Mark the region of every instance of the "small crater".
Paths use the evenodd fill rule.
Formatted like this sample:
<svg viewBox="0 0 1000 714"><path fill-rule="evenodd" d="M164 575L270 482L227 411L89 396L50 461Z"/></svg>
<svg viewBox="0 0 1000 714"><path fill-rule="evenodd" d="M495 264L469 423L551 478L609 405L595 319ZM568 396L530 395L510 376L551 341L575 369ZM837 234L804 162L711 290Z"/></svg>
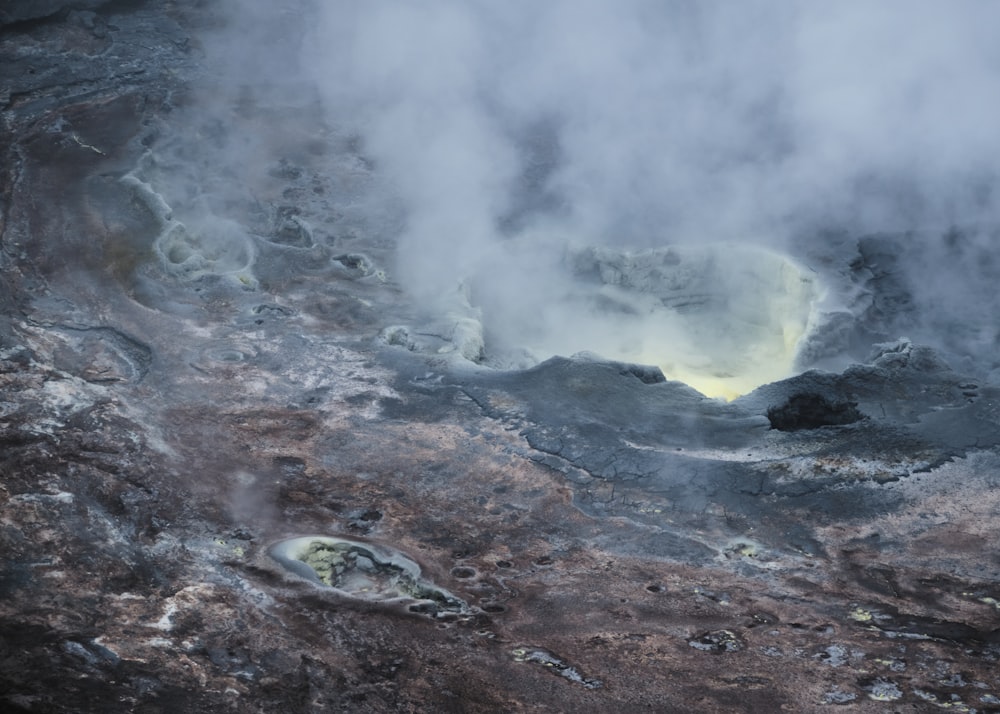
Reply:
<svg viewBox="0 0 1000 714"><path fill-rule="evenodd" d="M354 511L347 515L351 519L348 523L348 527L352 530L364 534L368 534L383 517L382 511L372 508L362 510Z"/></svg>
<svg viewBox="0 0 1000 714"><path fill-rule="evenodd" d="M838 644L829 645L825 650L813 656L817 659L827 665L836 668L848 663L850 654L845 646Z"/></svg>
<svg viewBox="0 0 1000 714"><path fill-rule="evenodd" d="M314 582L334 589L349 597L368 601L410 603L409 612L428 615L440 620L446 620L456 614L465 614L469 609L463 601L422 578L417 564L403 554L385 547L335 537L315 536L290 539L272 546L269 552L272 557L291 571Z"/></svg>
<svg viewBox="0 0 1000 714"><path fill-rule="evenodd" d="M725 551L726 557L740 557L750 559L757 559L761 554L761 549L757 544L745 541L740 541L735 543Z"/></svg>
<svg viewBox="0 0 1000 714"><path fill-rule="evenodd" d="M779 617L767 612L759 611L751 613L750 612L751 622L746 625L749 628L760 626L768 626L777 624L779 621Z"/></svg>
<svg viewBox="0 0 1000 714"><path fill-rule="evenodd" d="M582 685L588 689L597 689L603 687L603 681L583 676L577 669L552 653L541 648L527 647L520 647L512 651L515 662L526 662L538 664L548 669L558 675L568 680Z"/></svg>
<svg viewBox="0 0 1000 714"><path fill-rule="evenodd" d="M333 262L345 272L349 277L356 278L366 277L375 273L375 268L373 262L366 255L358 253L346 253L332 257Z"/></svg>
<svg viewBox="0 0 1000 714"><path fill-rule="evenodd" d="M191 362L191 366L201 370L208 370L221 367L231 367L248 365L256 361L259 355L256 349L249 345L236 342L219 341L202 348L197 358Z"/></svg>
<svg viewBox="0 0 1000 714"><path fill-rule="evenodd" d="M469 567L456 567L451 570L451 575L456 578L463 579L474 578L478 572L474 569Z"/></svg>
<svg viewBox="0 0 1000 714"><path fill-rule="evenodd" d="M695 588L695 594L704 597L709 600L723 605L727 605L731 603L731 596L725 592L718 592L711 590L700 588Z"/></svg>
<svg viewBox="0 0 1000 714"><path fill-rule="evenodd" d="M155 243L155 248L160 255L164 266L168 272L183 279L194 280L210 274L220 275L236 274L249 283L253 282L249 272L255 257L252 245L241 227L235 222L206 215L194 226L175 221L168 222Z"/></svg>
<svg viewBox="0 0 1000 714"><path fill-rule="evenodd" d="M662 592L663 588L659 585L654 584L652 585L648 585L646 588L647 591L653 593L658 593Z"/></svg>
<svg viewBox="0 0 1000 714"><path fill-rule="evenodd" d="M506 612L507 608L503 605L498 603L487 603L482 606L482 611L492 614L497 614L501 613Z"/></svg>
<svg viewBox="0 0 1000 714"><path fill-rule="evenodd" d="M270 242L283 246L294 248L312 248L315 243L312 230L308 224L298 215L299 211L293 206L283 206L278 209L273 228L268 238Z"/></svg>
<svg viewBox="0 0 1000 714"><path fill-rule="evenodd" d="M855 693L842 691L841 689L835 687L834 689L825 693L822 700L824 704L828 704L841 705L850 703L857 699L857 695Z"/></svg>
<svg viewBox="0 0 1000 714"><path fill-rule="evenodd" d="M687 641L689 646L698 650L720 654L725 653L730 653L742 650L745 646L734 633L728 630L717 630L703 633Z"/></svg>
<svg viewBox="0 0 1000 714"><path fill-rule="evenodd" d="M248 354L236 348L216 348L204 352L203 355L211 361L223 363L237 363L247 361Z"/></svg>
<svg viewBox="0 0 1000 714"><path fill-rule="evenodd" d="M295 310L291 308L271 303L263 303L257 305L252 308L251 312L255 315L277 318L283 318L295 315Z"/></svg>
<svg viewBox="0 0 1000 714"><path fill-rule="evenodd" d="M501 569L508 569L513 567L513 565L510 561L504 560L496 560L496 566Z"/></svg>
<svg viewBox="0 0 1000 714"><path fill-rule="evenodd" d="M416 351L417 345L411 336L409 330L404 326L397 326L385 327L380 334L380 339L389 345L401 347L410 351Z"/></svg>
<svg viewBox="0 0 1000 714"><path fill-rule="evenodd" d="M877 701L887 702L902 699L903 693L895 682L881 678L868 681L863 681L859 683L862 689L868 692L868 698Z"/></svg>

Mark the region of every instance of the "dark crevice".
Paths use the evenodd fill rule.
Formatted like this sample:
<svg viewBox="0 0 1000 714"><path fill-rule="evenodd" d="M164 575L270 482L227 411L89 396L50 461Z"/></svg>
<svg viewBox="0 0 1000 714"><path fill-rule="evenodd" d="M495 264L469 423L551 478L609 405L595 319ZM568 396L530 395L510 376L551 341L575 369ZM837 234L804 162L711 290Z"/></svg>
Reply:
<svg viewBox="0 0 1000 714"><path fill-rule="evenodd" d="M794 431L819 428L826 426L842 426L860 421L865 416L857 408L856 402L830 400L820 394L810 393L803 393L792 396L784 405L770 407L766 413L773 429L784 431Z"/></svg>

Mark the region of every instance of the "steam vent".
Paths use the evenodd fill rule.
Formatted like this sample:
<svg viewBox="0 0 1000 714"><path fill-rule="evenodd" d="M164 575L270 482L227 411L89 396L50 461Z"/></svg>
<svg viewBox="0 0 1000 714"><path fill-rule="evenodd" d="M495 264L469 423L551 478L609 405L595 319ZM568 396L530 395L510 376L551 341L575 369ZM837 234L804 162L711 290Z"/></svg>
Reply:
<svg viewBox="0 0 1000 714"><path fill-rule="evenodd" d="M1000 365L997 361L997 228L989 203L996 108L980 105L995 62L976 64L976 29L996 22L963 20L965 4L874 12L867 5L755 4L690 15L690 4L649 3L370 3L6 0L0 11L0 708L13 713L504 712L1000 712ZM947 113L926 115L942 95L925 77L948 77ZM949 194L947 221L933 197L975 185L978 199ZM881 149L898 133L920 160ZM882 116L896 117L898 92L907 117L878 134ZM858 71L840 85L843 61Z"/></svg>
<svg viewBox="0 0 1000 714"><path fill-rule="evenodd" d="M568 354L591 350L610 358L660 366L667 377L689 385L705 395L731 400L758 387L794 374L798 347L808 328L819 293L815 278L786 258L762 249L728 244L708 244L627 253L597 248L573 251L569 257L572 292L563 300L578 303L568 310L574 319L537 337L545 352Z"/></svg>

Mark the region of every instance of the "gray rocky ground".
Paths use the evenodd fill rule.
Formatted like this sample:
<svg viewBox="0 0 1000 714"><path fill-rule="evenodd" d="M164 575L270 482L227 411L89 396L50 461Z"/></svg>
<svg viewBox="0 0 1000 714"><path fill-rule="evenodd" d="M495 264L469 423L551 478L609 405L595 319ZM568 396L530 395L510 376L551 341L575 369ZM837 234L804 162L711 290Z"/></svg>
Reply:
<svg viewBox="0 0 1000 714"><path fill-rule="evenodd" d="M0 15L0 173L0 699L6 712L85 712L473 712L1000 711L1000 564L995 534L1000 495L1000 391L981 376L959 374L936 352L892 334L907 305L893 284L892 261L871 259L892 242L876 236L857 243L855 272L869 262L870 309L836 338L873 353L842 372L809 372L726 403L707 399L651 368L588 357L557 357L525 370L501 371L470 362L463 322L419 313L392 277L393 216L371 211L368 189L379 177L356 145L326 129L306 93L264 107L250 94L206 91L198 31L220 20L199 3L7 3ZM214 162L244 136L272 138L250 148L261 171ZM191 109L215 102L215 113L193 122Z"/></svg>

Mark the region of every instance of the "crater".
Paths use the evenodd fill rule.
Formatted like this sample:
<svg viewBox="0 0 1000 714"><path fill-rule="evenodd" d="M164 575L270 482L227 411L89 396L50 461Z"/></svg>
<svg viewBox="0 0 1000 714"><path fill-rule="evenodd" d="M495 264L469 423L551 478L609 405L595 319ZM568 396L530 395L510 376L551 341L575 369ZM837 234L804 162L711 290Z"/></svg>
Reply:
<svg viewBox="0 0 1000 714"><path fill-rule="evenodd" d="M286 247L302 249L312 248L315 244L312 228L299 214L298 209L292 206L281 206L276 211L273 227L267 238L270 242Z"/></svg>
<svg viewBox="0 0 1000 714"><path fill-rule="evenodd" d="M195 223L169 222L155 242L155 247L167 272L181 278L193 280L209 274L223 275L238 274L244 282L250 282L249 271L254 260L254 254L252 244L239 224L233 221L212 216L205 216Z"/></svg>
<svg viewBox="0 0 1000 714"><path fill-rule="evenodd" d="M146 210L154 230L153 251L165 273L181 280L196 280L209 275L232 276L248 287L256 284L251 271L256 255L253 243L244 228L235 221L215 215L207 207L200 204L181 207L186 216L183 221L177 217L179 212L145 175L155 167L155 160L147 156L137 169L123 177L120 182L136 204Z"/></svg>
<svg viewBox="0 0 1000 714"><path fill-rule="evenodd" d="M525 662L539 665L567 680L583 686L588 689L601 689L604 685L601 680L583 675L579 670L555 654L543 648L530 646L524 646L514 649L511 653L515 662Z"/></svg>
<svg viewBox="0 0 1000 714"><path fill-rule="evenodd" d="M813 275L782 254L752 246L722 243L678 246L631 252L599 247L570 248L559 258L531 266L499 263L472 281L471 304L482 313L489 356L500 366L526 351L539 360L591 351L606 359L659 367L667 379L681 381L708 396L730 400L761 385L794 375L799 344L812 327L821 289Z"/></svg>
<svg viewBox="0 0 1000 714"><path fill-rule="evenodd" d="M281 541L270 548L270 555L290 571L319 585L331 588L348 597L373 602L398 603L409 604L409 611L430 615L439 619L468 611L465 602L421 577L421 570L414 561L398 551L384 546L329 536L307 536Z"/></svg>
<svg viewBox="0 0 1000 714"><path fill-rule="evenodd" d="M201 349L196 359L191 362L191 366L203 370L232 367L251 365L259 359L259 351L251 345L236 341L227 341L223 340L211 343Z"/></svg>
<svg viewBox="0 0 1000 714"><path fill-rule="evenodd" d="M331 257L333 265L350 278L357 279L369 276L375 274L377 270L372 260L366 255L359 253L346 253Z"/></svg>

